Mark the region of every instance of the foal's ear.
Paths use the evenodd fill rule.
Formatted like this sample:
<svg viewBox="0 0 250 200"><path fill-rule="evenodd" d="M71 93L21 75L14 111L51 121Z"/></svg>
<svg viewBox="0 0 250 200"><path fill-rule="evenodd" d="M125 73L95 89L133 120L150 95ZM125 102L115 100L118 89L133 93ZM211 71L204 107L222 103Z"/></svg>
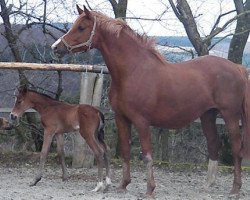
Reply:
<svg viewBox="0 0 250 200"><path fill-rule="evenodd" d="M80 16L83 12L83 11L77 4L76 6L79 14Z"/></svg>
<svg viewBox="0 0 250 200"><path fill-rule="evenodd" d="M91 13L90 12L86 7L85 5L84 8L84 12L86 16L86 17L90 19Z"/></svg>

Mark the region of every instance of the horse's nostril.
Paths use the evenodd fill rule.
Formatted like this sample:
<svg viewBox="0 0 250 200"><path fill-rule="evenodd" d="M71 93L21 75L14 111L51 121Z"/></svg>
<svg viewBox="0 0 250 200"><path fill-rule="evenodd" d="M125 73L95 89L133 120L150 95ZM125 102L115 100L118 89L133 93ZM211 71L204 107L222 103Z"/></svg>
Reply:
<svg viewBox="0 0 250 200"><path fill-rule="evenodd" d="M17 118L17 116L13 114L10 114L10 119L12 120L16 120Z"/></svg>

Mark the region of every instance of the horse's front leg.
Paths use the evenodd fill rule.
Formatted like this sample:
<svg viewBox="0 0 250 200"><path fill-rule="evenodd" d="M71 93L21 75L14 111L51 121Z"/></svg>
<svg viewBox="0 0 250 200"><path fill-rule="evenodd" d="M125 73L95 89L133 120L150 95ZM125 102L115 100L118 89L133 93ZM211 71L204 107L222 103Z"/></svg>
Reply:
<svg viewBox="0 0 250 200"><path fill-rule="evenodd" d="M126 190L127 185L131 182L130 169L130 154L131 134L131 122L126 118L120 115L116 115L115 117L116 123L118 129L118 133L120 145L119 144L120 152L121 156L123 160L122 169L122 179L120 184L118 188L118 190L122 190L120 191Z"/></svg>
<svg viewBox="0 0 250 200"><path fill-rule="evenodd" d="M40 163L38 172L34 180L30 185L31 186L35 186L41 179L43 174L45 162L48 155L49 150L54 134L50 133L52 132L50 131L45 130L44 133L44 139L41 153L40 154Z"/></svg>
<svg viewBox="0 0 250 200"><path fill-rule="evenodd" d="M152 194L155 188L155 182L153 172L153 161L152 156L151 137L150 128L147 122L142 119L143 120L137 120L139 121L135 122L135 126L138 132L139 137L142 149L143 157L143 159L147 167L147 190L146 195L148 196L152 196Z"/></svg>
<svg viewBox="0 0 250 200"><path fill-rule="evenodd" d="M64 144L64 138L63 133L58 133L54 136L56 136L57 146L57 151L61 165L63 174L62 176L62 180L64 181L67 180L68 176L68 174L65 162Z"/></svg>

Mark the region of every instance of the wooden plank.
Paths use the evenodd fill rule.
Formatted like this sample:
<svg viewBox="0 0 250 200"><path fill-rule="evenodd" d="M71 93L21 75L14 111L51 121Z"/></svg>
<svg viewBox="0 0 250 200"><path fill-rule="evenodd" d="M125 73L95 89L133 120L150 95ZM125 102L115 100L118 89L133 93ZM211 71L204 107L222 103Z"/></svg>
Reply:
<svg viewBox="0 0 250 200"><path fill-rule="evenodd" d="M67 64L56 64L52 63L46 64L48 63L41 63L43 64L38 63L10 62L0 62L0 69L22 70L33 70L52 71L64 71L83 72L99 73L103 72L105 74L109 74L109 72L106 66L102 65L87 65Z"/></svg>
<svg viewBox="0 0 250 200"><path fill-rule="evenodd" d="M0 113L10 113L12 110L12 108L0 108ZM29 110L25 111L26 112L37 112L33 109L27 109Z"/></svg>

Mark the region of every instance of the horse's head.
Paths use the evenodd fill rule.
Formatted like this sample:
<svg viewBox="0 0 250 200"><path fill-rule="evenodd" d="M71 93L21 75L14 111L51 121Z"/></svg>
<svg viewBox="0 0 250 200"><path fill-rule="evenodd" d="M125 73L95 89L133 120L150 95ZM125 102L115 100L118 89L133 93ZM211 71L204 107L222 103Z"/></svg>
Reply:
<svg viewBox="0 0 250 200"><path fill-rule="evenodd" d="M0 117L0 129L5 130L9 130L13 128L13 126L4 118Z"/></svg>
<svg viewBox="0 0 250 200"><path fill-rule="evenodd" d="M84 6L84 10L82 10L77 4L77 8L79 15L75 22L73 24L70 30L64 35L55 42L51 47L53 49L54 53L60 57L61 57L71 52L75 53L80 52L85 52L90 49L94 47L94 44L97 37L96 28L96 16L92 16L94 15Z"/></svg>
<svg viewBox="0 0 250 200"><path fill-rule="evenodd" d="M10 114L10 122L13 123L28 109L32 107L32 103L29 98L29 95L27 95L28 91L26 86L20 86L18 89L18 95L17 93L16 98L14 106Z"/></svg>

